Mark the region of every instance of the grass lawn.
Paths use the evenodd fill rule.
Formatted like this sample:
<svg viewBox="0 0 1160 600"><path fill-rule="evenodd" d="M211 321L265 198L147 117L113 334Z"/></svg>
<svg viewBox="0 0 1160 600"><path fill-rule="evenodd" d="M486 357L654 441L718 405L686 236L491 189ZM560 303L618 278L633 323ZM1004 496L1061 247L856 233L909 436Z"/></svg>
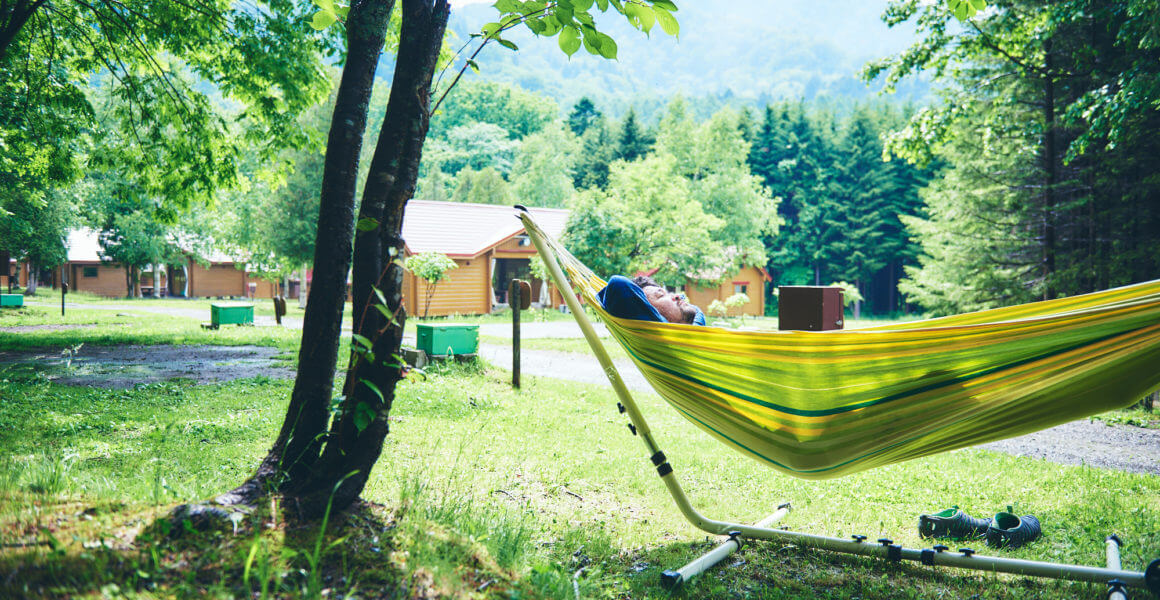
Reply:
<svg viewBox="0 0 1160 600"><path fill-rule="evenodd" d="M220 531L171 538L156 520L177 504L212 497L244 479L264 454L282 421L292 382L259 378L205 386L177 381L118 391L59 386L33 371L0 368L0 574L0 597L294 597L667 598L659 574L699 555L713 544L680 517L608 388L525 376L523 390L511 390L506 372L471 365L430 368L426 379L401 383L383 456L364 494L365 504L332 519L327 527L286 525L277 506L264 507ZM678 416L653 394L638 394L638 402L695 504L708 516L755 522L787 500L795 509L782 523L796 530L838 536L890 537L908 547L929 547L914 530L918 514L957 505L980 517L1011 505L1044 521L1044 538L1004 556L1102 566L1105 536L1115 531L1124 541L1123 566L1137 570L1160 555L1160 477L1056 464L970 449L925 458L829 481L802 481L783 476L732 452ZM1103 597L1105 587L901 565L758 541L674 595L680 598L1016 598ZM112 343L246 343L296 347L296 334L273 328L186 329L181 320L78 312L75 324L99 324L90 328L0 335L2 349L31 334L42 346L85 334ZM32 306L19 322L52 323L50 316Z"/></svg>
<svg viewBox="0 0 1160 600"><path fill-rule="evenodd" d="M247 303L255 305L255 315L274 317L273 301L269 299L230 299L165 297L159 298L145 297L141 298L107 297L85 292L70 291L66 296L66 314L72 310L68 305L83 305L109 307L127 311L144 308L166 308L199 310L204 311L206 321L209 320L210 305L216 303ZM40 304L52 304L59 311L61 297L60 292L49 287L38 287L36 294L25 300ZM287 316L301 318L304 312L298 305L297 299L287 299Z"/></svg>
<svg viewBox="0 0 1160 600"><path fill-rule="evenodd" d="M99 309L66 308L66 317L61 317L59 307L25 305L25 308L0 310L0 328L20 327L29 329L16 331L0 329L0 350L14 350L51 347L64 348L84 344L105 346L140 344L148 345L170 344L253 345L277 347L296 356L302 331L276 326L262 326L252 327L224 326L216 331L202 328L199 320L187 317L135 311L127 307L124 312ZM205 322L209 320L208 303Z"/></svg>

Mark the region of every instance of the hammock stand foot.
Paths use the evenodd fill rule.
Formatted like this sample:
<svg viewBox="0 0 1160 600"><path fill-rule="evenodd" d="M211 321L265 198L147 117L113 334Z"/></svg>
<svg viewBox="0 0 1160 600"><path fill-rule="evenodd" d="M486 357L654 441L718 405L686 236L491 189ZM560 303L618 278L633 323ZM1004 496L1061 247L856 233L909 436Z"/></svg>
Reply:
<svg viewBox="0 0 1160 600"><path fill-rule="evenodd" d="M1160 559L1153 560L1143 572L1122 570L1119 564L1119 538L1108 542L1108 567L1095 567L979 555L972 548L963 548L953 551L942 545L921 549L903 547L886 538L878 539L876 543L868 542L866 536L854 535L851 540L770 528L761 523L752 526L709 519L700 514L690 503L670 467L665 462L665 472L661 477L681 512L691 524L706 532L731 536L722 545L673 574L684 575L683 571L728 545L736 547L717 559L718 563L742 545L742 538L775 540L800 546L842 553L882 558L892 562L913 561L928 566L942 566L1047 578L1108 584L1109 597L1130 587L1146 589L1160 599ZM670 576L666 573L663 580L674 579L675 585L691 578ZM701 568L691 572L695 575L706 570Z"/></svg>
<svg viewBox="0 0 1160 600"><path fill-rule="evenodd" d="M805 547L886 559L896 563L906 559L929 566L945 566L1030 576L1108 584L1109 588L1126 587L1145 588L1160 599L1160 559L1153 560L1143 572L1106 567L1092 567L977 555L973 549L961 548L956 552L942 545L925 549L905 548L884 537L871 544L864 535L846 539L769 528L761 525L748 525L710 519L702 515L691 505L664 454L651 434L650 429L579 302L578 297L559 265L555 253L524 207L516 205L517 213L549 272L621 402L621 413L627 413L632 431L645 444L651 461L684 517L695 527L714 535L727 535L731 538L705 556L713 555L718 563L741 546L741 538L768 539ZM668 577L676 585L705 569L700 568ZM719 558L715 555L719 549L723 553Z"/></svg>
<svg viewBox="0 0 1160 600"><path fill-rule="evenodd" d="M738 532L730 532L728 539L706 553L677 570L667 570L662 573L662 584L669 589L674 589L721 562L726 558L743 547L743 540ZM775 524L787 515L792 508L788 502L779 506L777 511L757 523L756 527L769 527Z"/></svg>

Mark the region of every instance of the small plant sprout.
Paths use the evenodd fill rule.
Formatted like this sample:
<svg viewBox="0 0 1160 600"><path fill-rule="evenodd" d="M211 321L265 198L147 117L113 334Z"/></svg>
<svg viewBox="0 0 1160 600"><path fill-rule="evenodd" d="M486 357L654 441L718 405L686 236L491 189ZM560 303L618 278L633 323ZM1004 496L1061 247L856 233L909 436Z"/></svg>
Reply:
<svg viewBox="0 0 1160 600"><path fill-rule="evenodd" d="M424 281L425 285L424 309L422 318L426 319L438 284L448 277L447 272L459 266L452 259L442 253L434 252L423 252L411 256L405 260L405 268Z"/></svg>

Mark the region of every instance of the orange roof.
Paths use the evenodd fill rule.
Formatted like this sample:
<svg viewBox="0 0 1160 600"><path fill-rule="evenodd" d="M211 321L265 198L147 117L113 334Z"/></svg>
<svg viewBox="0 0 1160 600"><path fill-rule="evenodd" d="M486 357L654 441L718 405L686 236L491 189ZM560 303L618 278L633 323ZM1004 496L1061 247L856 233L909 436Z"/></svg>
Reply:
<svg viewBox="0 0 1160 600"><path fill-rule="evenodd" d="M457 258L469 258L474 257L519 234L524 233L524 227L511 206L412 200L407 203L402 232L409 253L438 252ZM569 213L567 209L528 208L536 221L547 234L557 238L563 233Z"/></svg>

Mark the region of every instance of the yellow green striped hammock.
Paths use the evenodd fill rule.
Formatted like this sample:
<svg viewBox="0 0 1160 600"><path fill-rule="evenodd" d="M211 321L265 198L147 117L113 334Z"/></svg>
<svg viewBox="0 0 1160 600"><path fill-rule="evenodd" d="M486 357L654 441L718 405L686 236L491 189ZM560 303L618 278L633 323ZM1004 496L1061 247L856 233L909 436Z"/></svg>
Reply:
<svg viewBox="0 0 1160 600"><path fill-rule="evenodd" d="M523 222L539 248L549 247L578 293L599 316L657 392L690 421L733 448L773 468L801 478L822 479L1018 435L1132 404L1160 385L1160 280L1078 296L941 318L864 329L826 332L746 331L621 319L605 313L595 295L606 283L522 214Z"/></svg>

